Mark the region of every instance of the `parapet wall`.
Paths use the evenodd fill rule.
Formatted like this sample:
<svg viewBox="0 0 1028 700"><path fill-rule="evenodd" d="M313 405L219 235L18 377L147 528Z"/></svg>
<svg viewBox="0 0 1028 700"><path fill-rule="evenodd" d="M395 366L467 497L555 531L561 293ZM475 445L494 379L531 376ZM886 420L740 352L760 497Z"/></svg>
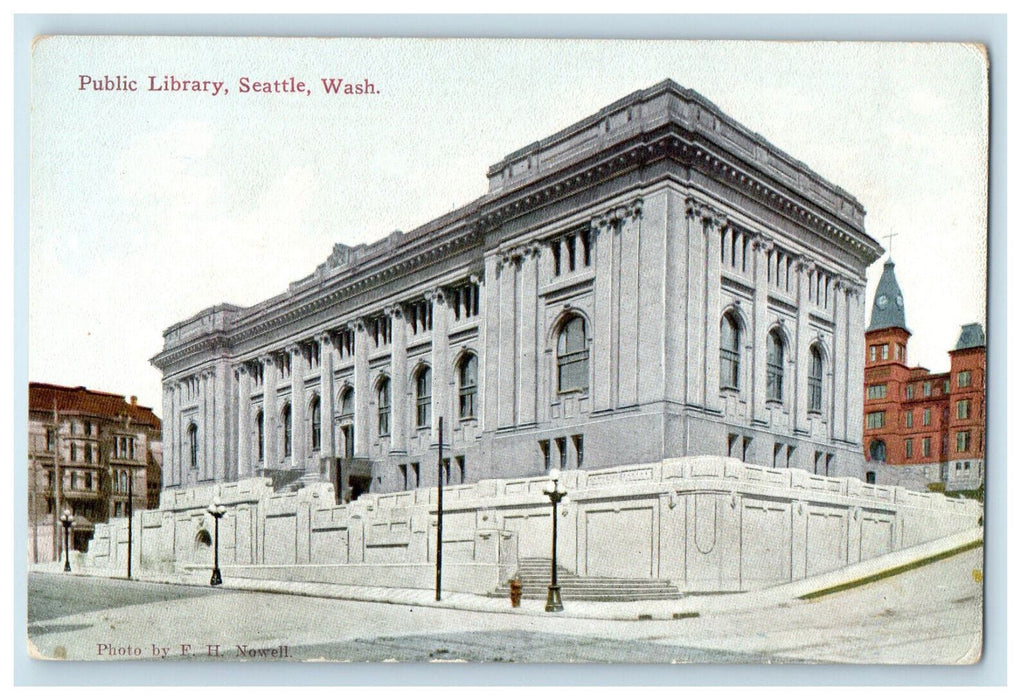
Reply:
<svg viewBox="0 0 1028 700"><path fill-rule="evenodd" d="M695 457L591 471L564 471L559 486L568 493L558 507L558 559L561 566L583 575L669 579L686 592L751 590L805 578L975 527L983 513L979 502L864 483L852 478L830 478L799 470L770 469L723 457ZM316 484L294 493L275 494L268 479L163 491L160 508L134 515L134 568L168 571L211 566L214 523L206 509L216 495L228 510L219 525L221 567L226 576L421 588L434 586L436 490L431 488L384 494L365 494L352 503L336 505L330 484ZM543 491L553 486L545 475L531 478L492 480L444 488L444 589L483 593L501 585L516 570L517 558L550 556L553 508ZM120 519L97 527L86 560L98 568L124 568L128 521Z"/></svg>

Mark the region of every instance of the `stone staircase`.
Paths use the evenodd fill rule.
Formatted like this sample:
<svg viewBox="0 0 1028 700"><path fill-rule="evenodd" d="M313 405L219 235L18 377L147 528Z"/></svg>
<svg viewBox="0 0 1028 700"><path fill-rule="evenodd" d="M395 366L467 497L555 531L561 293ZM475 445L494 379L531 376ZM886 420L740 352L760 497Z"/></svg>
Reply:
<svg viewBox="0 0 1028 700"><path fill-rule="evenodd" d="M649 600L674 600L684 598L681 593L670 581L641 578L619 578L576 575L558 565L558 582L563 600L618 602ZM551 563L549 558L524 558L519 560L518 573L522 586L522 598L527 599L546 599L551 575ZM509 597L509 586L505 585L490 593L490 597Z"/></svg>

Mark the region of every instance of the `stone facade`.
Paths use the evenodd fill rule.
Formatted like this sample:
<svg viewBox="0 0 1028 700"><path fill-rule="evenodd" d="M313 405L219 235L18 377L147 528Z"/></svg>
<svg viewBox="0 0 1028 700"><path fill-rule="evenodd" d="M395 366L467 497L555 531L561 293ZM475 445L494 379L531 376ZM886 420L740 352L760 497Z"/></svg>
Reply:
<svg viewBox="0 0 1028 700"><path fill-rule="evenodd" d="M588 470L695 455L725 455L770 466L797 467L823 475L861 474L863 335L865 269L883 251L863 230L864 209L853 197L736 122L697 93L668 82L634 93L567 129L505 157L488 170L488 194L411 232L396 232L372 245L338 245L312 275L291 285L287 292L249 308L217 305L167 329L154 364L164 373L165 485L173 489L267 475L276 489L292 483L331 482L340 501L365 491L392 492L435 483L437 426L442 419L447 484L543 474L551 468Z"/></svg>

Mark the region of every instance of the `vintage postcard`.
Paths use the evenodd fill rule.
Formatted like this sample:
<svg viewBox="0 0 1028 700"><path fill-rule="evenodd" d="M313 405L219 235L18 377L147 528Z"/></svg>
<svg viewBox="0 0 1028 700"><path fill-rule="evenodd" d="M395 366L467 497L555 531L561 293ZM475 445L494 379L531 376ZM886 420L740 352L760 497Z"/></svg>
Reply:
<svg viewBox="0 0 1028 700"><path fill-rule="evenodd" d="M33 659L244 662L249 661L974 664L983 650L986 314L989 58L984 46L954 43L877 43L39 36L32 45L29 263L28 646Z"/></svg>

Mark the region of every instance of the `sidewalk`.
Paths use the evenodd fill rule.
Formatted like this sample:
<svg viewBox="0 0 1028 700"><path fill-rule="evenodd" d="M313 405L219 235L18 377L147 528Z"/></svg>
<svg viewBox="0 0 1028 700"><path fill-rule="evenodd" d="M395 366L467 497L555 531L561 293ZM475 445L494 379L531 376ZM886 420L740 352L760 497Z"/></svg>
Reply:
<svg viewBox="0 0 1028 700"><path fill-rule="evenodd" d="M803 599L813 598L872 582L982 545L982 529L977 528L855 564L836 571L753 592L690 595L678 600L620 602L564 601L563 613L545 613L543 600L522 600L521 608L512 608L509 600L466 593L444 591L437 602L433 590L351 586L333 584L230 578L224 580L222 589L330 598L345 600L519 615L614 620L668 620L802 603ZM134 575L133 580L177 585L208 586L210 573L207 569L193 572L159 573L142 571ZM124 579L125 571L73 568L71 575ZM29 565L29 572L63 573L63 562Z"/></svg>

